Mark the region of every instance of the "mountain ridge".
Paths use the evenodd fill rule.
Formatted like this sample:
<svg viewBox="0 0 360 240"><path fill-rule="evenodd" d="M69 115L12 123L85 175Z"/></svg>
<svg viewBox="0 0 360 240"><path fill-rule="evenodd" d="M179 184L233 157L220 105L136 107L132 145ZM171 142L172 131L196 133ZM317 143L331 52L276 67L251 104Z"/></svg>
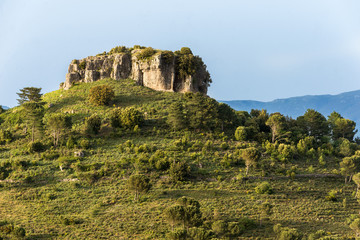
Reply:
<svg viewBox="0 0 360 240"><path fill-rule="evenodd" d="M319 95L307 95L287 98L277 99L267 102L248 100L232 100L228 101L220 100L218 101L226 103L236 110L240 110L251 111L251 109L266 109L269 113L280 112L285 115L295 118L304 114L306 110L310 108L318 111L327 117L331 112L335 111L339 113L344 117L355 121L359 127L360 123L360 112L353 110L360 108L360 90L356 90L333 95L329 94Z"/></svg>

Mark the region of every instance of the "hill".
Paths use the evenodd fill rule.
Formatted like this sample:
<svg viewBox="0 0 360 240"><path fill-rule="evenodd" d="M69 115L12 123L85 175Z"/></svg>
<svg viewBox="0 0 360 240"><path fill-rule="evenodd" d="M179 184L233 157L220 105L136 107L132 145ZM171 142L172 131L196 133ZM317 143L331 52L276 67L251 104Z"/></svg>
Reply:
<svg viewBox="0 0 360 240"><path fill-rule="evenodd" d="M26 239L257 239L279 239L282 235L297 239L302 237L326 236L335 239L355 236L349 227L359 210L359 205L354 195L355 183L345 184L339 165L343 157L348 156L358 165L359 145L346 139L337 139L333 144L316 136L307 136L297 129L292 136L286 135L276 143L270 143L271 137L270 128L263 124L268 117L260 111L252 116L240 116L223 104L201 94L156 91L138 84L130 79L117 80L104 79L89 83L76 83L68 90L61 89L44 95L43 136L36 136L36 142L31 143L30 119L22 105L0 114L0 144L0 237L7 239L22 237L22 228L26 233ZM97 106L89 101L90 90L94 87L109 85L114 91L114 97L109 105ZM71 117L72 128L63 127L58 145L54 144L54 131L48 120L55 116ZM114 115L131 122L133 114L137 111L143 113L143 121L129 127L122 120L120 126L116 126ZM139 174L149 181L151 186L148 192L141 188L146 181L139 183L138 193L131 180ZM87 132L95 118L100 118L99 132ZM243 128L239 128L234 137L235 129L239 126L244 127L250 133L243 137ZM357 167L351 171L360 171Z"/></svg>
<svg viewBox="0 0 360 240"><path fill-rule="evenodd" d="M269 102L265 102L246 100L220 101L228 104L235 109L238 110L250 111L252 109L266 109L269 113L280 112L285 115L295 118L304 114L307 109L314 109L326 116L330 115L334 111L338 112L344 117L352 120L356 122L358 127L360 124L360 112L354 109L360 109L360 90L335 95L321 95L307 96L295 97L284 99L279 99Z"/></svg>
<svg viewBox="0 0 360 240"><path fill-rule="evenodd" d="M9 108L10 107L0 105L4 110L8 110Z"/></svg>

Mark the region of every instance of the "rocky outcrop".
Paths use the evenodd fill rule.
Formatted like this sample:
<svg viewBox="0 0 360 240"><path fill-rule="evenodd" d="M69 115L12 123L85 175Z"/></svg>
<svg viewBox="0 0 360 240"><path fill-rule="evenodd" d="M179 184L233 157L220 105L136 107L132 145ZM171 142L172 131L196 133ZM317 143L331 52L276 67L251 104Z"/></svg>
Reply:
<svg viewBox="0 0 360 240"><path fill-rule="evenodd" d="M210 76L206 68L206 66L198 56L193 56L190 49L191 57L189 53L181 54L180 51L175 52L154 50L154 54L144 57L141 53L147 49L136 49L131 51L120 53L104 54L96 56L92 56L79 60L73 60L69 66L66 76L66 81L60 86L66 90L70 88L74 83L81 82L92 82L107 78L111 78L116 80L127 79L129 78L134 80L140 85L160 91L185 92L200 92L206 94L211 81ZM188 68L193 68L192 72L188 74L184 74ZM186 59L186 65L182 64L182 59Z"/></svg>

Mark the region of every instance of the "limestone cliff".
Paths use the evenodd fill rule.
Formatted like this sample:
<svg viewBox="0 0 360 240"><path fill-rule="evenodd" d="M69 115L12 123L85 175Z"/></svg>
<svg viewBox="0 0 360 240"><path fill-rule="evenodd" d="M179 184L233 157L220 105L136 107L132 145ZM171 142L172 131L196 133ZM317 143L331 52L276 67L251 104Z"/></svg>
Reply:
<svg viewBox="0 0 360 240"><path fill-rule="evenodd" d="M108 53L105 52L96 56L92 56L79 60L73 60L69 66L68 72L66 75L66 81L60 86L67 90L76 82L91 82L107 78L111 78L118 80L130 78L134 80L140 85L161 91L186 92L200 92L206 94L207 89L211 82L211 79L205 65L200 57L194 56L189 48L183 48L179 51L174 52L168 51L155 50L151 48L137 47L132 48L118 47L113 49Z"/></svg>

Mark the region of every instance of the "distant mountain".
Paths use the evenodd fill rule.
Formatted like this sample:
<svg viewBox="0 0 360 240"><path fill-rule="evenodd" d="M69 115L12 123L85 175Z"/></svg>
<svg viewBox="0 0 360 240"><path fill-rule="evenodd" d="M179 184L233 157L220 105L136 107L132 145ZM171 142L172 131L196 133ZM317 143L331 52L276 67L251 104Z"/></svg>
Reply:
<svg viewBox="0 0 360 240"><path fill-rule="evenodd" d="M9 109L9 107L1 105L0 106L5 110Z"/></svg>
<svg viewBox="0 0 360 240"><path fill-rule="evenodd" d="M279 99L269 102L265 102L246 100L220 101L226 103L236 110L240 110L251 111L251 109L266 109L269 113L278 112L295 118L304 114L306 110L310 108L318 111L326 117L334 111L338 112L345 118L351 119L357 123L357 129L360 125L360 90L334 95L312 95L283 99Z"/></svg>

